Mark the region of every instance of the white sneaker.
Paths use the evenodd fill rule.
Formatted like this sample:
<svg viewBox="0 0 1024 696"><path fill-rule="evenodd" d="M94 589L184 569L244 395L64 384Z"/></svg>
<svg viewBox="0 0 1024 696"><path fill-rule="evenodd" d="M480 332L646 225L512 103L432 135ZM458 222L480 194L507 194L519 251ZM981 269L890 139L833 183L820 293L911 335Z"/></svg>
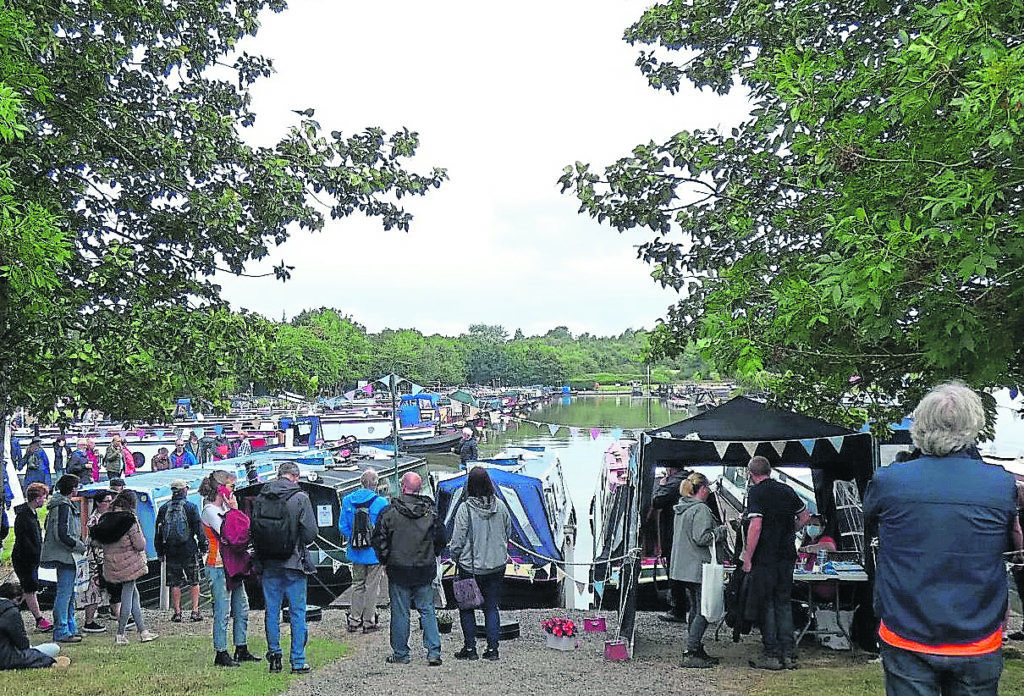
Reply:
<svg viewBox="0 0 1024 696"><path fill-rule="evenodd" d="M144 643L154 641L159 638L159 635L151 632L147 630L140 632L140 641Z"/></svg>
<svg viewBox="0 0 1024 696"><path fill-rule="evenodd" d="M128 640L126 634L115 634L115 645L128 645Z"/></svg>

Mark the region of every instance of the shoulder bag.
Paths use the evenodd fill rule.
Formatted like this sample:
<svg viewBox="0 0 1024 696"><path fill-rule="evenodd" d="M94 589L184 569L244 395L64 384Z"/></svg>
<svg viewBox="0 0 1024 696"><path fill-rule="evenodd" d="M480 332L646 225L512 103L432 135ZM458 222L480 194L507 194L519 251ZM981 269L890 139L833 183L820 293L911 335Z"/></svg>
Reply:
<svg viewBox="0 0 1024 696"><path fill-rule="evenodd" d="M483 598L474 574L472 570L472 565L475 558L473 543L472 514L466 501L469 530L470 552L470 569L471 577L456 579L453 584L453 592L460 610L473 610L483 605Z"/></svg>

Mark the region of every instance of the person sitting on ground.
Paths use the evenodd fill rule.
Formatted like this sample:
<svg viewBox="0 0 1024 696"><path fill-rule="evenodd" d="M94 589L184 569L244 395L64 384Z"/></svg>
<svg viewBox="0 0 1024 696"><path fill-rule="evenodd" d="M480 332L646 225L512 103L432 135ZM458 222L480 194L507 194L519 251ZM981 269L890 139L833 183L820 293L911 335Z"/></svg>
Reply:
<svg viewBox="0 0 1024 696"><path fill-rule="evenodd" d="M61 647L53 642L31 647L19 610L23 595L21 585L16 582L7 582L0 585L0 670L32 669L69 666L70 660L66 657L57 658Z"/></svg>
<svg viewBox="0 0 1024 696"><path fill-rule="evenodd" d="M670 557L669 578L682 584L686 594L689 615L687 649L682 658L681 666L687 668L709 668L718 664L718 659L711 656L706 652L702 642L708 623L701 611L703 565L714 562L710 548L713 542L725 540L727 525L716 525L712 511L706 503L710 490L708 479L701 473L691 473L679 485L680 497L674 508L673 546Z"/></svg>
<svg viewBox="0 0 1024 696"><path fill-rule="evenodd" d="M135 493L131 491L123 491L114 498L111 511L102 516L92 530L92 534L103 546L104 561L103 572L108 582L122 584L121 603L115 645L127 645L127 627L128 615L133 616L141 643L156 640L159 636L146 629L137 583L148 571L146 544L136 513L137 501Z"/></svg>
<svg viewBox="0 0 1024 696"><path fill-rule="evenodd" d="M38 571L42 546L42 532L36 511L45 505L50 490L42 483L36 482L29 485L25 492L25 502L15 508L16 515L14 525L15 538L11 558L12 564L21 586L25 603L35 620L36 630L40 632L52 631L53 624L44 617L40 610L36 594L40 588L38 576Z"/></svg>
<svg viewBox="0 0 1024 696"><path fill-rule="evenodd" d="M189 588L192 608L190 618L192 622L201 621L203 617L199 607L199 553L207 550L207 540L202 528L200 513L195 504L187 500L188 484L182 478L171 482L172 499L159 508L156 521L154 542L157 556L166 561L166 583L169 588L173 612L171 622L182 623L181 596L183 588Z"/></svg>

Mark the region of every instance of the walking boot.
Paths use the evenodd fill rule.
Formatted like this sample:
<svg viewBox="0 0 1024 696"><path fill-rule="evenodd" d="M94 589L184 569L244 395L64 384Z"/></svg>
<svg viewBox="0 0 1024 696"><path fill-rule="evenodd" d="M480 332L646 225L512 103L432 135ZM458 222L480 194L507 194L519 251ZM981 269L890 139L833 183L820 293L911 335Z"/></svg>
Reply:
<svg viewBox="0 0 1024 696"><path fill-rule="evenodd" d="M268 652L266 656L268 663L269 673L279 673L283 671L282 655Z"/></svg>
<svg viewBox="0 0 1024 696"><path fill-rule="evenodd" d="M262 661L262 658L251 653L246 644L235 646L234 659L237 663L248 662L257 662Z"/></svg>
<svg viewBox="0 0 1024 696"><path fill-rule="evenodd" d="M227 651L217 651L214 664L220 667L238 667L239 663L233 659Z"/></svg>

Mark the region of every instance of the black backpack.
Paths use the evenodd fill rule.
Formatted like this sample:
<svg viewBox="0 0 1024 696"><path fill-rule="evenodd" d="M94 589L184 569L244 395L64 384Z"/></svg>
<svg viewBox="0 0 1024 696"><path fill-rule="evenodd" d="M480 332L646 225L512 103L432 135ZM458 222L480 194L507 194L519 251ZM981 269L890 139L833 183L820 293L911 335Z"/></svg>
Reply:
<svg viewBox="0 0 1024 696"><path fill-rule="evenodd" d="M355 504L355 510L352 530L351 547L355 550L364 550L372 548L371 541L373 530L369 509L376 500L377 496L374 497L362 503Z"/></svg>
<svg viewBox="0 0 1024 696"><path fill-rule="evenodd" d="M175 500L168 504L161 529L163 547L176 547L185 546L192 537L185 509L185 500Z"/></svg>
<svg viewBox="0 0 1024 696"><path fill-rule="evenodd" d="M294 489L282 495L273 494L269 495L264 491L253 501L252 513L250 517L250 531L257 556L263 559L287 560L295 550L298 540L298 517L289 513L288 500L301 489Z"/></svg>

